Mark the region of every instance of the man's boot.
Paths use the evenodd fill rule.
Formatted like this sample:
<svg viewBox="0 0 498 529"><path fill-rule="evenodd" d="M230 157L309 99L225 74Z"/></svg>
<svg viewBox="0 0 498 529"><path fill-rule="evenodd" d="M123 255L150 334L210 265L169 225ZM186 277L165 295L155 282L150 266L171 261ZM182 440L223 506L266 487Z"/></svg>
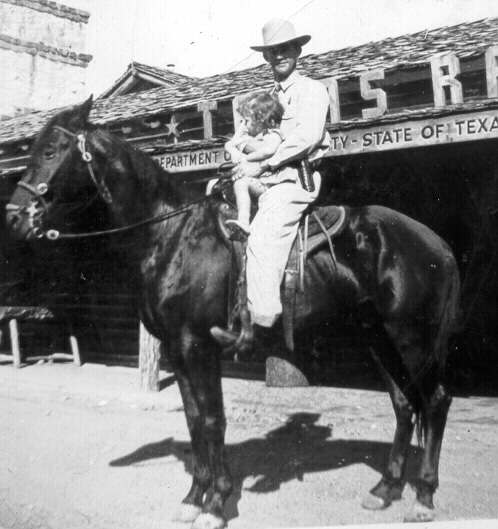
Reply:
<svg viewBox="0 0 498 529"><path fill-rule="evenodd" d="M210 331L212 336L223 348L223 354L237 361L246 362L266 362L266 385L270 387L301 387L310 385L307 376L287 357L282 336L274 327L268 328L253 324L251 333L237 333L217 327L212 327ZM278 348L279 343L282 348Z"/></svg>
<svg viewBox="0 0 498 529"><path fill-rule="evenodd" d="M228 358L237 358L238 360L242 360L251 356L253 347L253 332L252 327L246 328L241 330L240 334L233 331L214 326L210 330L211 335L218 344L222 346L223 350L223 357Z"/></svg>
<svg viewBox="0 0 498 529"><path fill-rule="evenodd" d="M223 352L224 356L230 356L239 361L264 361L267 355L264 351L270 351L278 340L277 334L274 328L266 328L256 324L252 324L247 328L243 328L240 334L216 326L211 328L210 332L212 336L223 348Z"/></svg>

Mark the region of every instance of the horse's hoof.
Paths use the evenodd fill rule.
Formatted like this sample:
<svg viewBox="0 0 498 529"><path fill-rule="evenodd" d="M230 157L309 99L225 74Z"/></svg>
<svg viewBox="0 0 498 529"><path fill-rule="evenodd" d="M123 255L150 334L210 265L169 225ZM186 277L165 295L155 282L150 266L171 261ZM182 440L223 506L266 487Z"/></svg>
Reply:
<svg viewBox="0 0 498 529"><path fill-rule="evenodd" d="M182 503L177 510L173 517L173 521L183 522L185 523L194 522L197 518L202 512L202 507L191 504L186 503Z"/></svg>
<svg viewBox="0 0 498 529"><path fill-rule="evenodd" d="M423 522L432 522L435 518L435 513L434 509L429 508L423 505L419 502L415 501L409 513L405 516L403 521L408 523Z"/></svg>
<svg viewBox="0 0 498 529"><path fill-rule="evenodd" d="M197 518L193 524L191 529L223 529L227 527L227 523L224 519L209 513L201 513Z"/></svg>
<svg viewBox="0 0 498 529"><path fill-rule="evenodd" d="M372 494L367 495L362 502L362 508L369 510L382 510L388 507L389 505L385 500L379 497Z"/></svg>

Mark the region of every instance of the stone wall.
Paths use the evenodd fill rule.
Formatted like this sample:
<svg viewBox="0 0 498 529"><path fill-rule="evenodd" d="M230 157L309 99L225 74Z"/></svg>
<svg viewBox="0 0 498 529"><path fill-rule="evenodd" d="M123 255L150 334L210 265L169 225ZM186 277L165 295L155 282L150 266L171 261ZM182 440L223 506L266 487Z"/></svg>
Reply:
<svg viewBox="0 0 498 529"><path fill-rule="evenodd" d="M0 0L0 64L2 64L2 77L0 81L0 116L10 116L33 110L40 110L58 107L80 101L84 96L86 76L86 68L92 57L85 53L87 24L90 14L85 11L44 0Z"/></svg>

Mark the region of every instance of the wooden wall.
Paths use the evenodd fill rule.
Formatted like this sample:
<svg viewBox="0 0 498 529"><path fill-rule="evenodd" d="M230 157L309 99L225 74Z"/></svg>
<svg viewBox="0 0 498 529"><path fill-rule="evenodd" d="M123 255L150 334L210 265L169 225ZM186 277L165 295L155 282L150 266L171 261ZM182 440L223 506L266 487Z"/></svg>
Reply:
<svg viewBox="0 0 498 529"><path fill-rule="evenodd" d="M458 260L462 284L461 322L462 328L451 357L459 385L477 386L495 390L498 371L496 356L498 339L498 140L386 152L381 154L358 155L337 158L327 163L328 176L322 198L324 201L351 205L380 204L397 209L431 227L450 244Z"/></svg>
<svg viewBox="0 0 498 529"><path fill-rule="evenodd" d="M138 310L135 303L133 278L127 273L121 253L127 251L126 242L122 246L118 237L99 237L66 242L39 241L29 244L15 241L7 235L4 215L0 215L0 305L29 306L42 306L50 308L58 317L59 322L21 325L21 345L29 354L41 347L60 350L64 346L65 327L70 323L79 342L83 361L95 361L128 365L138 365L139 330ZM12 194L20 174L0 181L0 206L2 210ZM205 193L206 181L188 186L188 201ZM4 335L0 349L7 349L9 345ZM89 218L97 217L98 213L85 212ZM195 178L201 178L207 174L195 173ZM180 175L179 180L184 181L184 176Z"/></svg>
<svg viewBox="0 0 498 529"><path fill-rule="evenodd" d="M40 347L59 349L66 346L63 342L63 326L70 322L79 341L83 360L99 359L111 362L137 363L139 319L134 303L131 284L119 264L118 257L106 238L73 242L54 242L44 241L28 244L12 240L6 233L4 216L0 215L0 305L45 306L57 314L59 322L38 324L22 324L21 329L21 346L29 353ZM0 180L0 205L3 209L13 190L17 178ZM0 347L5 348L9 345L4 339Z"/></svg>
<svg viewBox="0 0 498 529"><path fill-rule="evenodd" d="M462 330L451 358L459 383L470 388L495 388L498 371L495 353L498 348L498 333L496 329L498 314L498 255L498 152L496 140L341 157L327 160L323 166L327 174L322 195L322 201L349 205L382 204L397 209L428 225L445 238L456 254L462 277ZM1 303L43 304L59 309L70 317L81 344L83 359L136 365L138 352L138 316L133 302L132 285L124 273L117 255L105 239L68 244L39 243L33 246L14 242L6 236L2 218L0 225L0 285L20 281L8 290L4 288ZM2 180L0 192L2 204L9 198L13 182ZM336 357L345 364L353 358L340 349ZM192 191L194 195L203 191L200 187Z"/></svg>

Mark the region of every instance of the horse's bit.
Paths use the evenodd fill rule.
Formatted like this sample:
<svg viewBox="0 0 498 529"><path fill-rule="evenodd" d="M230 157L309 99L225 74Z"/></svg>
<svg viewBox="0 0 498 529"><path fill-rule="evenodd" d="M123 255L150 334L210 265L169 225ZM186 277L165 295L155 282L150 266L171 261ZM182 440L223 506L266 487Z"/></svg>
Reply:
<svg viewBox="0 0 498 529"><path fill-rule="evenodd" d="M43 197L48 193L50 183L55 177L71 153L71 148L65 154L53 172L51 173L46 182L41 182L35 187L21 180L17 185L26 190L33 196L29 207L23 207L10 203L6 207L6 211L14 211L28 214L28 221L33 232L37 238L41 238L46 237L51 240L55 240L59 238L60 234L57 230L49 230L45 232L42 227L41 222L43 214L46 210L47 205ZM109 204L112 203L112 197L108 188L103 181L99 181L96 177L91 163L93 158L91 154L86 147L86 136L82 133L76 134L61 126L55 125L53 128L76 140L78 149L80 151L82 159L85 162L92 180L103 200Z"/></svg>

